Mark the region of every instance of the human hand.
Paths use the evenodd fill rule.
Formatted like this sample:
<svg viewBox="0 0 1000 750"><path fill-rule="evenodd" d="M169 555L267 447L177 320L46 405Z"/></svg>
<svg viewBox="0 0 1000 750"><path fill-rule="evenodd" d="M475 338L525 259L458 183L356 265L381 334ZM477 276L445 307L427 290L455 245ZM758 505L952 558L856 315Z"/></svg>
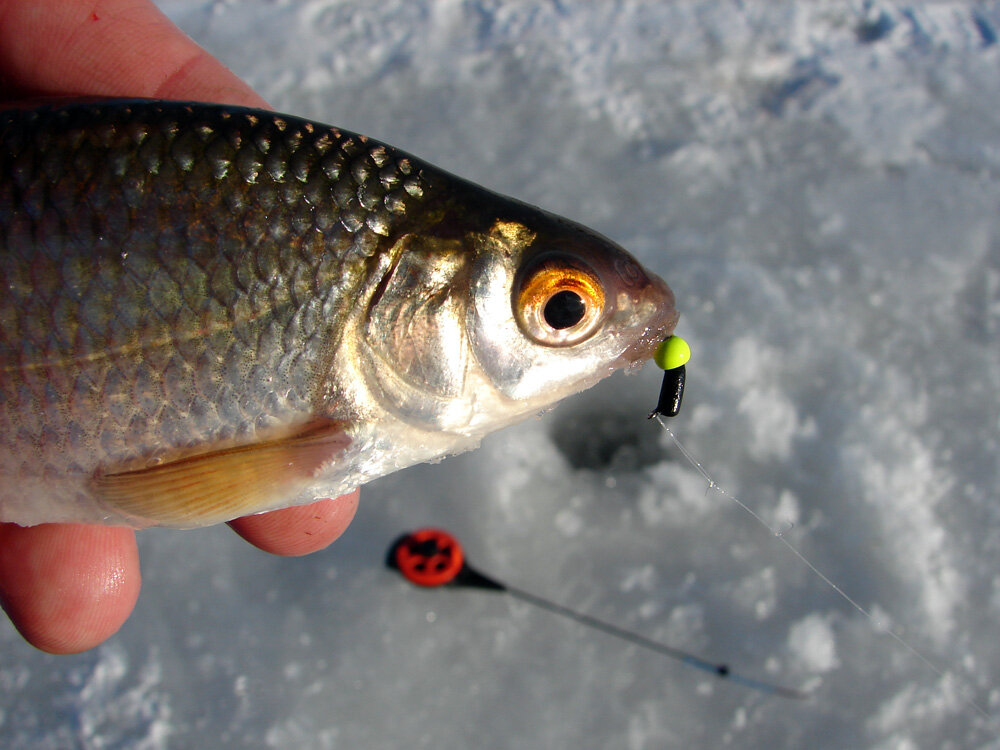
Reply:
<svg viewBox="0 0 1000 750"><path fill-rule="evenodd" d="M266 108L267 104L242 81L180 31L149 0L97 0L85 3L74 0L0 0L0 102L43 96L126 96L218 102ZM37 648L53 653L75 653L98 645L116 632L131 614L141 585L135 534L131 529L75 524L48 524L27 528L0 522L0 603L22 635ZM343 497L234 520L229 525L246 540L265 551L281 555L302 555L322 549L340 536L352 520L358 505L358 490Z"/></svg>

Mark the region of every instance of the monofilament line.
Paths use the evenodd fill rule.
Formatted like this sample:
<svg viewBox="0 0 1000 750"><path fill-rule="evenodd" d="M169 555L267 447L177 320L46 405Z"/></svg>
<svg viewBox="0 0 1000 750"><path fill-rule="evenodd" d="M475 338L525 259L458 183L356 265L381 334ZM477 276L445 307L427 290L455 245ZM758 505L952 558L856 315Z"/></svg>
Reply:
<svg viewBox="0 0 1000 750"><path fill-rule="evenodd" d="M844 600L871 622L876 629L887 634L942 679L947 679L944 671L933 663L906 640L851 597L813 564L780 532L767 523L762 517L742 501L719 485L666 424L661 416L657 414L656 419L674 444L687 461L701 474L708 484L708 489L713 490L735 503L775 537L789 550L812 572L831 588ZM994 722L994 717L974 699L961 693L965 692L959 685L960 699L990 723Z"/></svg>

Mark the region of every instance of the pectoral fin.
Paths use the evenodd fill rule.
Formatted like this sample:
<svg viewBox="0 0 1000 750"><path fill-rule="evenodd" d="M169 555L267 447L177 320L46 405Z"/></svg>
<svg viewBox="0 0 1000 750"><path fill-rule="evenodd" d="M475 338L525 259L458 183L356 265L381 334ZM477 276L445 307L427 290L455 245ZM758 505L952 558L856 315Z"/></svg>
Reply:
<svg viewBox="0 0 1000 750"><path fill-rule="evenodd" d="M342 422L324 420L311 423L291 434L275 439L189 455L138 470L100 475L93 480L92 486L97 495L108 505L123 513L155 524L180 527L205 526L277 507L282 498L294 496L315 474L318 469L344 451L351 444Z"/></svg>

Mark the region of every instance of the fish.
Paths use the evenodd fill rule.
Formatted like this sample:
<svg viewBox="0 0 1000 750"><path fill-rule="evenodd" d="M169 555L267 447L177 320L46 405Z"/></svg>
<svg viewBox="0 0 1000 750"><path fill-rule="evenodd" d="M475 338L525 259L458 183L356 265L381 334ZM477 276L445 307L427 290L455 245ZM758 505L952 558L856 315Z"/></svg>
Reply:
<svg viewBox="0 0 1000 750"><path fill-rule="evenodd" d="M191 528L338 495L395 470L475 448L485 435L542 411L622 368L640 366L674 328L678 315L672 290L618 245L570 220L489 191L371 138L282 113L209 103L150 100L95 100L11 107L0 114L0 520L25 525L58 522Z"/></svg>

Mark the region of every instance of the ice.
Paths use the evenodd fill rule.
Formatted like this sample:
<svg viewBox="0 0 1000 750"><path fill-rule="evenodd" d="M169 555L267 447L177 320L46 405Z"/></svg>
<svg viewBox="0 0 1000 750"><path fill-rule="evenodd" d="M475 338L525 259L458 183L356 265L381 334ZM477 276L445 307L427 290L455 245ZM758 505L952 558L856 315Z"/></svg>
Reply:
<svg viewBox="0 0 1000 750"><path fill-rule="evenodd" d="M328 552L300 559L276 559L254 550L223 528L140 535L145 587L132 620L107 645L75 657L51 657L32 651L7 624L0 627L0 747L543 748L1000 748L1000 723L982 718L968 700L1000 714L1000 476L1000 44L1000 3L758 0L688 3L623 0L589 3L398 0L169 0L163 10L282 109L381 138L475 181L582 221L624 244L674 288L692 351L684 409L670 426L722 487L742 500L879 620L875 625L818 580L767 530L706 483L647 414L660 387L656 368L613 378L545 415L487 439L478 451L385 478L365 488L357 522ZM477 567L514 585L769 681L812 689L807 701L789 701L723 681L495 593L412 589L381 566L385 550L401 531L427 524L451 529ZM938 674L881 631L891 627L942 671Z"/></svg>

